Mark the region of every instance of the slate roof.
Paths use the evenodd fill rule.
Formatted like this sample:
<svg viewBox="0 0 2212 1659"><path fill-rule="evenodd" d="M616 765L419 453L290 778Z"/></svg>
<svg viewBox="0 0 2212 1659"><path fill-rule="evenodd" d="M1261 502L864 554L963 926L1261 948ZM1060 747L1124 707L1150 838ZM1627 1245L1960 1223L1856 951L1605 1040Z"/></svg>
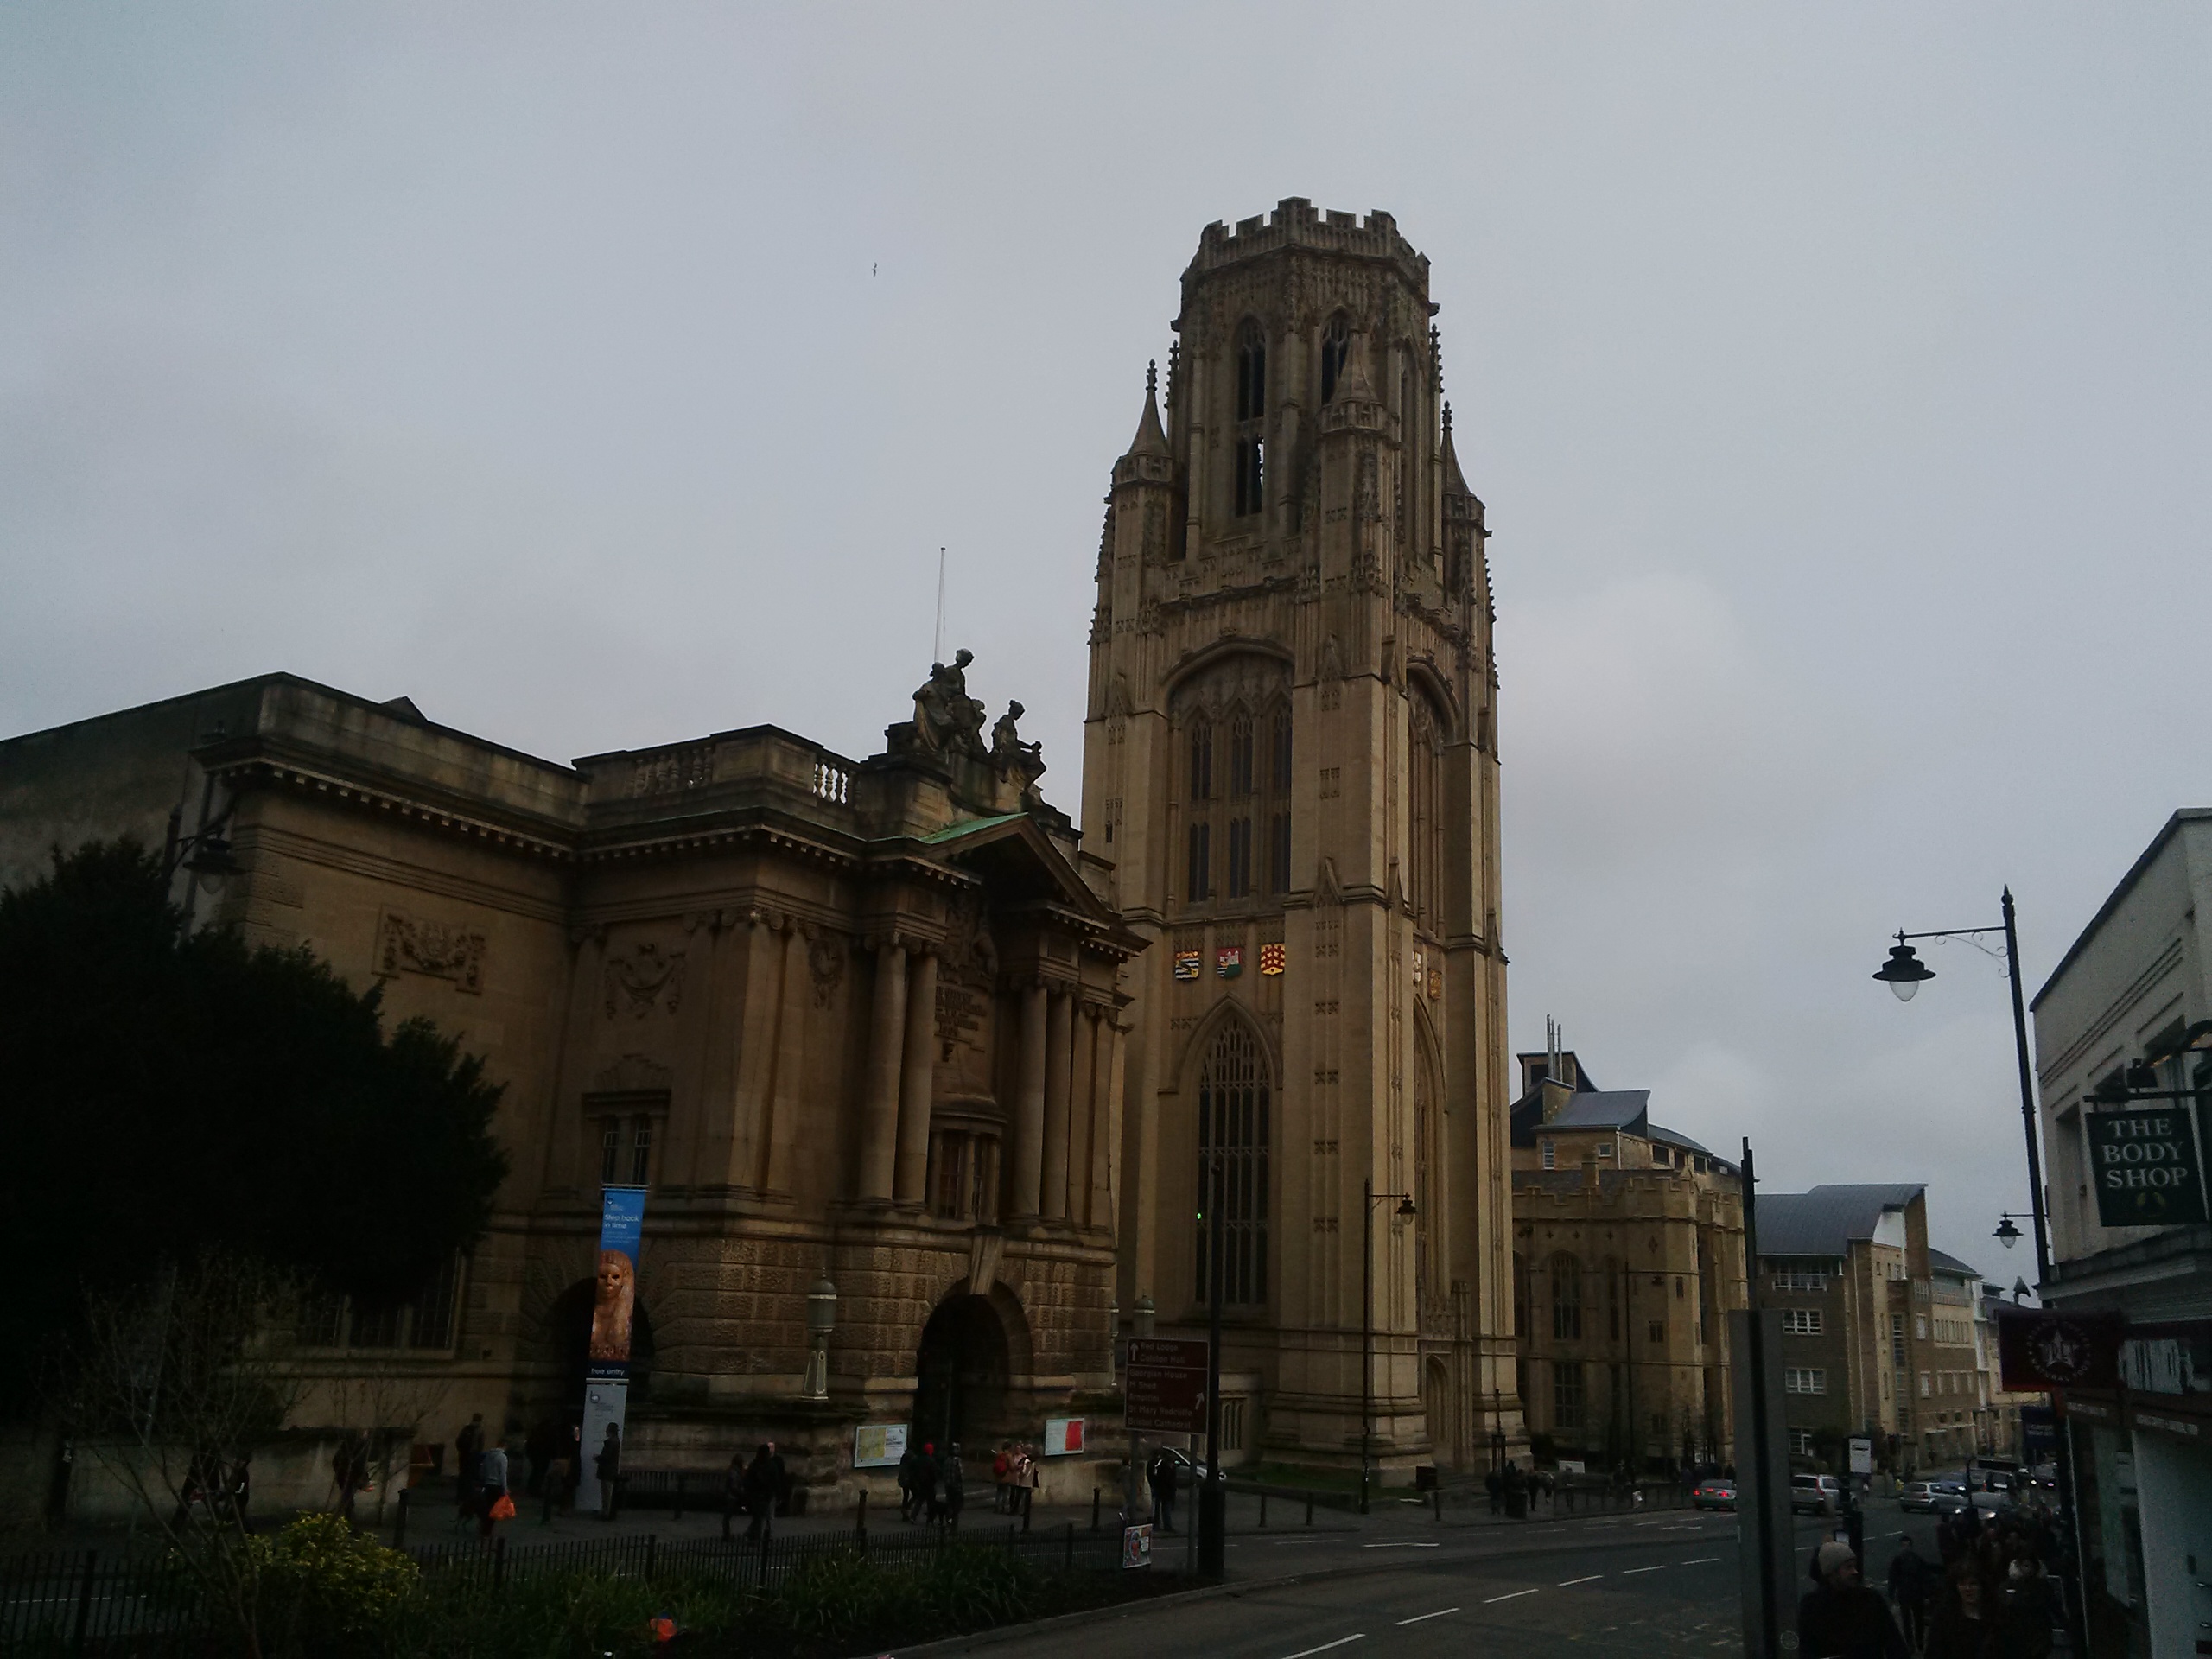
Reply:
<svg viewBox="0 0 2212 1659"><path fill-rule="evenodd" d="M1641 1135L1649 1135L1648 1117L1649 1090L1602 1091L1586 1090L1571 1094L1559 1114L1548 1123L1542 1120L1542 1096L1541 1090L1523 1096L1512 1109L1510 1122L1513 1145L1533 1146L1537 1130L1615 1129Z"/></svg>
<svg viewBox="0 0 2212 1659"><path fill-rule="evenodd" d="M1885 1211L1901 1210L1924 1192L1924 1183L1822 1185L1801 1194L1763 1194L1757 1200L1756 1217L1759 1256L1840 1257L1847 1255L1851 1241L1870 1239Z"/></svg>
<svg viewBox="0 0 2212 1659"><path fill-rule="evenodd" d="M1928 1252L1931 1268L1935 1271L1953 1275L1980 1279L1983 1276L1980 1270L1956 1258L1931 1247Z"/></svg>

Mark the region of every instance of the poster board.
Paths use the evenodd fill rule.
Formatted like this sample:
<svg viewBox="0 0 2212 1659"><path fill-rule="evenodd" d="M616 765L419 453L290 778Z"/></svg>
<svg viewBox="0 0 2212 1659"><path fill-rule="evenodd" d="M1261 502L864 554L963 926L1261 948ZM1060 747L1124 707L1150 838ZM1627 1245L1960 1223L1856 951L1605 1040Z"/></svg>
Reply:
<svg viewBox="0 0 2212 1659"><path fill-rule="evenodd" d="M911 1426L906 1423L888 1424L857 1424L854 1430L852 1467L855 1469L896 1467L905 1455Z"/></svg>
<svg viewBox="0 0 2212 1659"><path fill-rule="evenodd" d="M1123 1529L1122 1567L1125 1570L1148 1567L1152 1563L1153 1526L1149 1523L1128 1526Z"/></svg>
<svg viewBox="0 0 2212 1659"><path fill-rule="evenodd" d="M1079 1455L1084 1451L1085 1419L1076 1418L1046 1418L1040 1455L1049 1457Z"/></svg>

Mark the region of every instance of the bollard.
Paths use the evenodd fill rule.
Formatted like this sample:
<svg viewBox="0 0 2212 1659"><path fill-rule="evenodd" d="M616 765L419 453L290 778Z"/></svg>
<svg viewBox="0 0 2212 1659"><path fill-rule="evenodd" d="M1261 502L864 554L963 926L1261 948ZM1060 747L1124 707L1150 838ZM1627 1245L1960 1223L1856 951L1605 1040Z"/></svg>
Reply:
<svg viewBox="0 0 2212 1659"><path fill-rule="evenodd" d="M1310 1488L1306 1495L1305 1524L1310 1527L1313 1523L1314 1495Z"/></svg>
<svg viewBox="0 0 2212 1659"><path fill-rule="evenodd" d="M1071 1573L1073 1568L1074 1551L1075 1523L1071 1521L1066 1523L1064 1548L1064 1571Z"/></svg>
<svg viewBox="0 0 2212 1659"><path fill-rule="evenodd" d="M868 1493L867 1488L863 1487L859 1491L856 1515L855 1538L861 1544L865 1545L867 1535L867 1516Z"/></svg>
<svg viewBox="0 0 2212 1659"><path fill-rule="evenodd" d="M1268 1488L1263 1484L1260 1487L1259 1497L1259 1526L1262 1530L1265 1530L1267 1526L1268 1501Z"/></svg>
<svg viewBox="0 0 2212 1659"><path fill-rule="evenodd" d="M1101 1489L1095 1485L1094 1490L1090 1530L1095 1534L1100 1530L1101 1523Z"/></svg>
<svg viewBox="0 0 2212 1659"><path fill-rule="evenodd" d="M393 1548L404 1549L405 1545L410 1493L410 1490L403 1488L397 1496L396 1524Z"/></svg>
<svg viewBox="0 0 2212 1659"><path fill-rule="evenodd" d="M1441 1510L1442 1491L1440 1484L1432 1490L1435 1521L1440 1525L1442 1518Z"/></svg>

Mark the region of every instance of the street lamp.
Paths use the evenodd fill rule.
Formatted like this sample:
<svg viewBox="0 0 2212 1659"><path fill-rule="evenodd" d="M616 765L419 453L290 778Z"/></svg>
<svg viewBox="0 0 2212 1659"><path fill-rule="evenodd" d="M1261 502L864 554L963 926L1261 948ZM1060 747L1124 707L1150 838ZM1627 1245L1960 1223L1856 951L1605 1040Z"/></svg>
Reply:
<svg viewBox="0 0 2212 1659"><path fill-rule="evenodd" d="M1413 1218L1416 1213L1411 1195L1394 1192L1378 1193L1372 1191L1371 1176L1363 1179L1363 1343L1360 1513L1368 1514L1370 1477L1370 1450L1373 1409L1372 1369L1373 1327L1373 1216L1376 1205L1393 1199L1399 1200L1395 1219L1402 1221Z"/></svg>
<svg viewBox="0 0 2212 1659"><path fill-rule="evenodd" d="M1980 936L2001 932L2013 1018L2016 1062L2029 1178L2030 1212L2038 1268L2038 1287L2052 1281L2036 1103L2018 944L2014 900L2008 887L2002 889L1999 925L1921 932L1898 931L1886 962L1872 976L1887 983L1901 1001L1910 1001L1920 984L1936 976L1918 959L1909 941L1920 938L1963 938L1987 952ZM2079 1614L2080 1592L2086 1581L2080 1523L2075 1501L2070 1436L2063 1427L2056 1439L2061 1504L2074 1537L2074 1583L2067 1601L2069 1627L2076 1652L2087 1650ZM2018 1232L2009 1212L2002 1218L1995 1236L2009 1249L2017 1240Z"/></svg>
<svg viewBox="0 0 2212 1659"><path fill-rule="evenodd" d="M815 1282L807 1294L806 1314L810 1346L803 1396L812 1401L825 1401L828 1396L827 1342L835 1327L836 1290L826 1274Z"/></svg>
<svg viewBox="0 0 2212 1659"><path fill-rule="evenodd" d="M2022 1235L2016 1224L2017 1218L2012 1212L2004 1212L2000 1217L2000 1223L1992 1236L2007 1250L2014 1249Z"/></svg>

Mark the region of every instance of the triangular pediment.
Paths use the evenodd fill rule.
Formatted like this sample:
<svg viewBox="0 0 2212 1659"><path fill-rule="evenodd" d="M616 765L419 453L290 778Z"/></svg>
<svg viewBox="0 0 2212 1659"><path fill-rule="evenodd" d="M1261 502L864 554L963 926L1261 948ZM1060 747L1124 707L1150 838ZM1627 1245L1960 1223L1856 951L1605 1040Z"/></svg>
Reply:
<svg viewBox="0 0 2212 1659"><path fill-rule="evenodd" d="M1119 919L1095 894L1048 836L1024 812L962 822L924 839L933 855L987 879L1002 897L1019 902L1050 902L1066 907L1104 926L1118 927Z"/></svg>

